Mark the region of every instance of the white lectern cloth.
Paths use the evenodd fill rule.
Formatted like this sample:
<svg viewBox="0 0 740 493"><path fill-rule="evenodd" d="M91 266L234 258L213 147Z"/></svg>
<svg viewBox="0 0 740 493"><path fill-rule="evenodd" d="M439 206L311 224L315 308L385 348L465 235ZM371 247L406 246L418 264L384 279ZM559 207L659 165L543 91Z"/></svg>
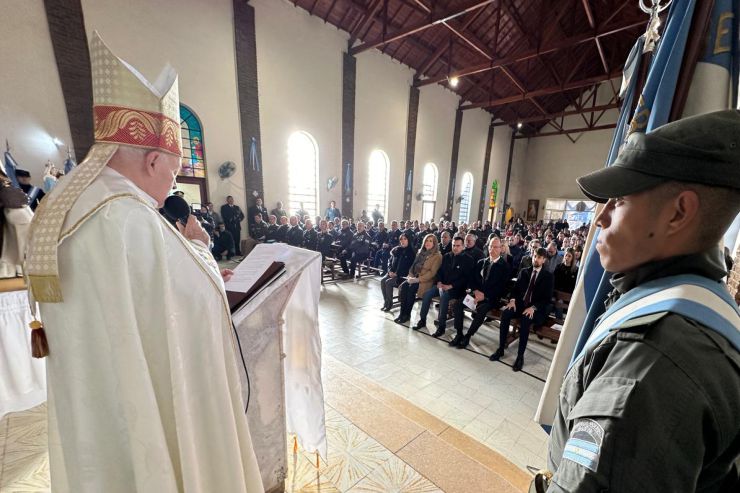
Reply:
<svg viewBox="0 0 740 493"><path fill-rule="evenodd" d="M46 377L45 360L33 358L31 354L31 332L28 325L32 318L30 313L28 299L26 290L0 293L0 419L7 413L25 410L36 406L46 401Z"/></svg>

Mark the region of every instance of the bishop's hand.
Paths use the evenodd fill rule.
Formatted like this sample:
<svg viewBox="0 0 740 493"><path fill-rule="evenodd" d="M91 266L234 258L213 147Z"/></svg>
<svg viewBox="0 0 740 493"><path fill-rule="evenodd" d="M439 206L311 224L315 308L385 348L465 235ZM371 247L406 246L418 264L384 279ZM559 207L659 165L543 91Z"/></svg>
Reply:
<svg viewBox="0 0 740 493"><path fill-rule="evenodd" d="M185 226L183 226L179 220L176 224L178 229L183 236L190 241L197 240L208 246L210 242L210 237L207 232L203 229L201 225L193 215L190 215Z"/></svg>

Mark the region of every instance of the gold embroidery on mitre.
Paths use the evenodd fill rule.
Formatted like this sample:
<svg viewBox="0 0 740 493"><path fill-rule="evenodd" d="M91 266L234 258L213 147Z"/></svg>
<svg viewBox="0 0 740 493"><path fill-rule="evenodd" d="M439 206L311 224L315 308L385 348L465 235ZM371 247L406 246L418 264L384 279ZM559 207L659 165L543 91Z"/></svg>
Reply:
<svg viewBox="0 0 740 493"><path fill-rule="evenodd" d="M96 141L84 161L47 196L36 211L30 230L25 267L32 298L39 302L62 302L62 296L59 275L57 250L66 217L82 193L93 181L118 149L118 144L159 149L182 156L179 119L179 96L175 71L169 70L163 86L169 84L167 90L156 88L148 82L127 63L115 56L95 31L90 43L95 132Z"/></svg>
<svg viewBox="0 0 740 493"><path fill-rule="evenodd" d="M95 130L95 140L104 140L114 136L121 130L126 130L127 134L138 141L143 141L147 135L158 135L158 123L155 118L144 112L132 110L125 109L121 110L114 110L107 114L103 120L98 122L98 126Z"/></svg>

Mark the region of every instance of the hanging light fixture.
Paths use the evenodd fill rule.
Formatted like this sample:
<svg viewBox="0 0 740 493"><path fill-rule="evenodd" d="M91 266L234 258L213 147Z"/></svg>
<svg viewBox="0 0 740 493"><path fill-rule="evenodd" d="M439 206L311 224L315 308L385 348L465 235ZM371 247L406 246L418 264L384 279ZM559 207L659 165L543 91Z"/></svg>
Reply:
<svg viewBox="0 0 740 493"><path fill-rule="evenodd" d="M455 76L448 78L450 87L454 88L458 86L459 82L459 78Z"/></svg>

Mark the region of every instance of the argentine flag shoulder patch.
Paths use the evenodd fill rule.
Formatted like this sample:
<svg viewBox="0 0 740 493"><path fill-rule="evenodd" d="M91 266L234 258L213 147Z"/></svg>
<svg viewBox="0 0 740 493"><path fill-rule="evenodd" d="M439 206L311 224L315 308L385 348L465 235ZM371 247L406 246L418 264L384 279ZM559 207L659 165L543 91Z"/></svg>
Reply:
<svg viewBox="0 0 740 493"><path fill-rule="evenodd" d="M563 454L563 458L576 463L594 472L597 470L604 434L603 428L595 421L591 419L582 419L577 422L572 430L569 438L566 443Z"/></svg>

